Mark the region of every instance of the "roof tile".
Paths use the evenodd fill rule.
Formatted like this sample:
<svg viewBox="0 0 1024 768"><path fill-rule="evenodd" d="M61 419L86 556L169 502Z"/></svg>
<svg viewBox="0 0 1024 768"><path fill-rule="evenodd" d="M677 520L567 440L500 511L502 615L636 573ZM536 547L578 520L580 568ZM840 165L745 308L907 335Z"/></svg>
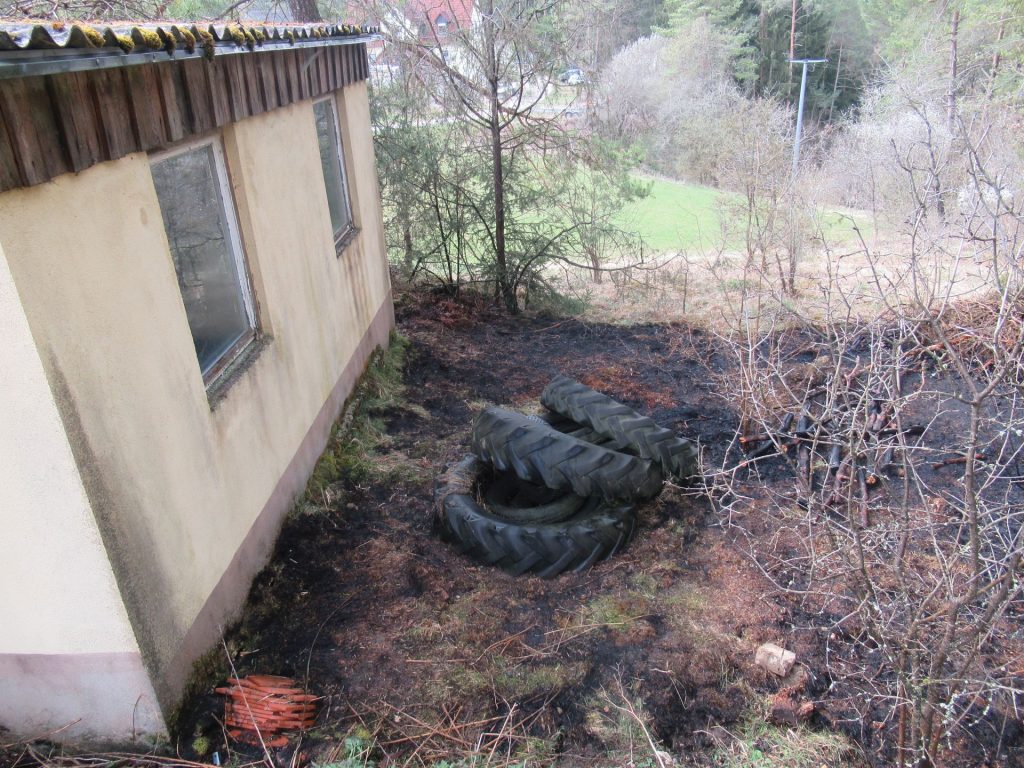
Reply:
<svg viewBox="0 0 1024 768"><path fill-rule="evenodd" d="M174 50L179 46L192 52L197 45L231 45L253 49L267 42L292 44L338 38L374 35L379 31L378 27L333 24L327 25L256 24L230 23L204 25L171 21L156 23L113 22L95 26L82 22L37 21L31 20L19 22L0 19L0 51L119 48L124 52L154 50Z"/></svg>

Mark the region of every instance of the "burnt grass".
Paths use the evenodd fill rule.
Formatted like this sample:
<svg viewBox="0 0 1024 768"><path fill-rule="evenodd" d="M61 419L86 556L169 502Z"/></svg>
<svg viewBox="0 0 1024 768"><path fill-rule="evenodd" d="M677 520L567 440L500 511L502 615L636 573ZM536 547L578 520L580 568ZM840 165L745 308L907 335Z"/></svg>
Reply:
<svg viewBox="0 0 1024 768"><path fill-rule="evenodd" d="M398 331L409 339L402 401L375 414L386 436L367 458L368 469L345 476L288 517L273 559L254 584L241 622L228 632L211 680L256 672L292 676L324 698L316 727L272 754L279 765L334 764L362 749L374 764L450 765L472 755L495 764L626 765L633 750L650 755L645 736L628 711L631 705L663 748L685 764L713 765L711 754L748 720L763 721L767 700L793 680L776 680L753 663L756 647L771 640L796 652L802 670L801 693L817 705L807 729L844 734L852 743L843 764L884 764L886 729L863 722L847 703L856 691L831 689L826 645L836 643L832 617L817 615L776 591L718 519L707 497L671 486L641 510L639 534L623 552L589 570L548 580L512 576L469 560L437 535L432 504L433 478L467 452L472 419L487 403L536 412L542 387L559 372L585 382L703 444L717 466L740 423L734 404L719 392L715 374L727 373L729 359L708 333L680 324L615 326L541 314L508 317L479 300L456 301L417 291L399 296L396 306ZM175 745L180 755L208 761L212 751L259 760L260 748L226 741L219 720L224 703L206 686L186 702L179 720Z"/></svg>

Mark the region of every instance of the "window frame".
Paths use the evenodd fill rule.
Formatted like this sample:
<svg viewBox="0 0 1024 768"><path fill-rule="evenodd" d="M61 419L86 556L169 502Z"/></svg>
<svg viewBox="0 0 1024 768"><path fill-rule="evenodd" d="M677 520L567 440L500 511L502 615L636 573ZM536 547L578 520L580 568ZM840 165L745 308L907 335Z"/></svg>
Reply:
<svg viewBox="0 0 1024 768"><path fill-rule="evenodd" d="M260 324L248 261L239 227L237 205L232 188L221 136L217 134L185 142L164 150L150 153L149 158L150 169L156 163L208 146L211 150L215 182L219 192L220 203L227 229L227 240L235 267L238 287L249 328L233 345L225 351L204 374L197 351L196 361L208 393L221 385L221 376L251 348L256 344L261 335ZM168 254L173 258L169 236L165 228L165 235L168 239ZM179 284L179 297L184 305L185 298ZM161 226L163 221L161 212Z"/></svg>
<svg viewBox="0 0 1024 768"><path fill-rule="evenodd" d="M340 257L345 248L352 239L358 230L356 223L349 186L341 126L340 114L337 105L334 93L325 97L313 100L314 124L316 128L316 111L317 105L325 103L329 104L334 123L334 147L338 158L341 171L341 186L349 220L347 226L338 232L333 232L333 221L331 225L336 255ZM327 194L327 181L324 177L324 189ZM328 212L330 207L330 202L328 197ZM323 173L323 162L320 167Z"/></svg>

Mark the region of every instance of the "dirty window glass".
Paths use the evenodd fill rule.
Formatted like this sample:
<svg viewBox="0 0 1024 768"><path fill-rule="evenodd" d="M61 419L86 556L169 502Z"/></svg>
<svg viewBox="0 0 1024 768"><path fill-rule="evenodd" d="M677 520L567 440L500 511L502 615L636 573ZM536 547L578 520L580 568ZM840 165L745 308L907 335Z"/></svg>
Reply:
<svg viewBox="0 0 1024 768"><path fill-rule="evenodd" d="M212 143L155 160L152 164L152 173L181 293L202 373L207 381L219 371L221 365L253 337L255 327L248 284L243 266L221 158Z"/></svg>
<svg viewBox="0 0 1024 768"><path fill-rule="evenodd" d="M337 117L331 98L314 103L314 108L321 161L327 194L332 227L336 243L346 236L352 226L352 217L343 162L343 155L337 121Z"/></svg>

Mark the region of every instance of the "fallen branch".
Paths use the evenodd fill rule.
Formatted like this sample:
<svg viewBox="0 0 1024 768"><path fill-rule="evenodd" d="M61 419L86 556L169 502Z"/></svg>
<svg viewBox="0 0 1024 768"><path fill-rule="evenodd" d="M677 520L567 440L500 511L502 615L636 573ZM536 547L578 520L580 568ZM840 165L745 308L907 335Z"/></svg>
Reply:
<svg viewBox="0 0 1024 768"><path fill-rule="evenodd" d="M937 470L947 466L965 464L967 461L967 456L963 455L958 455L941 460L932 464L932 469ZM985 454L981 452L977 452L974 457L977 461L987 461L987 458Z"/></svg>

